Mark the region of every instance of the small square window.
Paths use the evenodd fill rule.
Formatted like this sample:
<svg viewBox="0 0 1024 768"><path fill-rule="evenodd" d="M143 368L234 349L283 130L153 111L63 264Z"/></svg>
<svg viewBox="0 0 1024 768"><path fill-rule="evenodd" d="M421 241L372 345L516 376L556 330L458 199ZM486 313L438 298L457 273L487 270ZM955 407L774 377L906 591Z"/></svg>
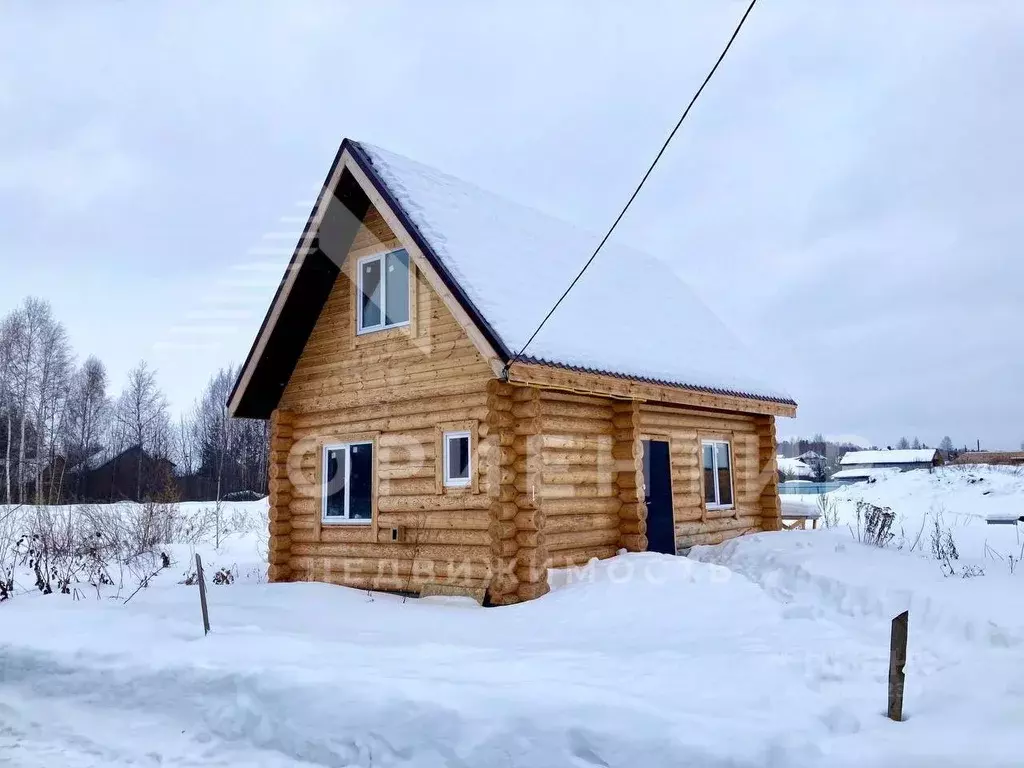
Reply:
<svg viewBox="0 0 1024 768"><path fill-rule="evenodd" d="M733 507L732 469L731 465L730 446L727 441L702 441L702 462L705 506L709 509L727 509Z"/></svg>
<svg viewBox="0 0 1024 768"><path fill-rule="evenodd" d="M468 487L471 483L471 437L468 431L461 432L445 432L443 441L444 485L448 487Z"/></svg>

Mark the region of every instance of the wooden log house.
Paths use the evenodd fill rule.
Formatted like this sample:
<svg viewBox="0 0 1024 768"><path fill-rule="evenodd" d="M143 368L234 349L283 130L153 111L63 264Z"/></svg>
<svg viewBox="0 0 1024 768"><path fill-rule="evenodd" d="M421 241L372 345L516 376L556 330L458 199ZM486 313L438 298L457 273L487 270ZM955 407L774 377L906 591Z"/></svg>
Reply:
<svg viewBox="0 0 1024 768"><path fill-rule="evenodd" d="M751 380L726 352L724 329L661 262L627 248L608 246L522 357L515 355L593 250L593 241L564 224L405 158L347 138L342 144L229 401L233 416L270 420L270 580L319 580L361 588L417 592L430 585L473 590L499 605L537 598L548 590L546 570L613 556L620 550L680 553L696 543L715 543L750 532L780 529L774 417L796 415L794 401Z"/></svg>

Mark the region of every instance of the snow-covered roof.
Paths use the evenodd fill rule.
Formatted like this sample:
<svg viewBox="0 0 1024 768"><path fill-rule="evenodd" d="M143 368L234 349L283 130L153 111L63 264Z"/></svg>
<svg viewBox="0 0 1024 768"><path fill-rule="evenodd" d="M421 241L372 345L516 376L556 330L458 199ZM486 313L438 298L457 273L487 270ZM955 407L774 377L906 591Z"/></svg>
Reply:
<svg viewBox="0 0 1024 768"><path fill-rule="evenodd" d="M757 365L710 308L697 298L665 262L613 240L607 244L528 348L521 360L565 366L723 393L793 402L783 390L768 383ZM512 355L523 349L533 332L577 274L600 239L532 208L507 200L440 171L372 145L354 142L390 193L496 335Z"/></svg>
<svg viewBox="0 0 1024 768"><path fill-rule="evenodd" d="M862 467L843 470L836 472L831 476L830 480L859 479L864 479L889 474L897 470L881 468Z"/></svg>
<svg viewBox="0 0 1024 768"><path fill-rule="evenodd" d="M876 450L852 451L845 454L840 462L843 466L879 464L885 463L895 464L927 463L933 461L936 454L936 449L896 449L894 450Z"/></svg>
<svg viewBox="0 0 1024 768"><path fill-rule="evenodd" d="M814 471L811 467L798 459L777 456L778 469L789 475L799 478L806 478L813 477Z"/></svg>

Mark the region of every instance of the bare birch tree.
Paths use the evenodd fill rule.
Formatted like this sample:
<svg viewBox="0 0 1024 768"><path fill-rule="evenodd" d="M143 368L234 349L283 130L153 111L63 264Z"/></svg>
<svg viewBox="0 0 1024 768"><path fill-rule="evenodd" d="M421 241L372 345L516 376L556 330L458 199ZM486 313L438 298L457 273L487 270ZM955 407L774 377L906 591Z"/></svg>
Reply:
<svg viewBox="0 0 1024 768"><path fill-rule="evenodd" d="M51 315L48 322L44 325L38 357L38 398L35 404L35 452L36 456L35 477L35 499L40 503L57 501L53 497L53 472L59 439L66 426L68 398L72 372L72 354L66 330L62 324L54 320ZM42 486L43 473L46 468L51 468L51 486L45 490Z"/></svg>
<svg viewBox="0 0 1024 768"><path fill-rule="evenodd" d="M141 501L144 469L144 452L148 450L165 457L169 453L168 434L168 409L165 397L157 385L155 372L142 360L129 374L128 382L118 401L116 420L128 442L128 447L139 446L136 499Z"/></svg>
<svg viewBox="0 0 1024 768"><path fill-rule="evenodd" d="M68 400L68 412L64 450L68 465L78 469L77 478L81 479L88 466L88 460L103 449L101 441L110 406L107 390L107 372L102 362L91 355L74 374ZM76 494L82 490L78 485L74 490Z"/></svg>
<svg viewBox="0 0 1024 768"><path fill-rule="evenodd" d="M197 459L198 450L194 418L181 413L174 437L174 454L182 475L186 477L192 476L198 470Z"/></svg>
<svg viewBox="0 0 1024 768"><path fill-rule="evenodd" d="M27 488L30 477L29 454L30 441L38 447L38 438L28 430L36 431L36 422L34 417L38 415L38 404L41 398L42 348L51 331L53 324L52 310L48 302L29 296L17 313L22 330L17 339L12 369L15 386L16 406L20 423L18 439L17 485L19 503L28 500ZM38 452L32 458L32 466L37 466L40 458Z"/></svg>
<svg viewBox="0 0 1024 768"><path fill-rule="evenodd" d="M3 419L3 426L6 430L4 445L4 499L7 504L13 503L12 488L12 460L13 426L15 420L14 397L14 360L15 352L20 342L20 336L22 331L20 314L11 313L0 321L0 415Z"/></svg>

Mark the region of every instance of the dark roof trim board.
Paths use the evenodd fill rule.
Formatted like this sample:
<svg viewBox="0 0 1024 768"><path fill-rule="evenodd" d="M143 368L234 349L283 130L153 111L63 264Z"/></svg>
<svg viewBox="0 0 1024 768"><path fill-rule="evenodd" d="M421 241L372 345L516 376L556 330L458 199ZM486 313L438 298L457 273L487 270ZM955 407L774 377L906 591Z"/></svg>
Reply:
<svg viewBox="0 0 1024 768"><path fill-rule="evenodd" d="M275 311L282 300L291 274L302 266L306 252L311 244L310 234L317 214L327 193L333 194L332 183L343 155L344 143L337 152L329 170L313 208L310 213L291 258L245 361L241 367L228 399L228 405L233 417L269 419L269 414L251 404L247 391L243 391L243 382L250 383L252 376L250 370L254 364L254 359L259 349L261 358L257 367L262 364L266 345L261 350L261 345L275 316Z"/></svg>
<svg viewBox="0 0 1024 768"><path fill-rule="evenodd" d="M512 358L512 353L448 269L380 177L370 158L359 143L346 138L339 148L283 277L229 397L228 406L234 417L267 419L276 407L332 288L341 267L320 249L318 239L330 199L334 198L354 215L353 221L362 221L371 204L369 196L346 164L346 157L359 169L408 234L443 284L452 295L504 365ZM575 371L600 374L684 390L795 406L794 400L632 376L616 372L577 367L526 355L521 362ZM342 246L346 254L356 234L357 226L345 232Z"/></svg>
<svg viewBox="0 0 1024 768"><path fill-rule="evenodd" d="M624 380L640 382L665 387L707 394L733 397L785 405L796 405L795 401L788 398L749 394L735 390L686 384L653 378L626 374L619 372L594 368L570 365L527 355L519 357L519 362L556 368L582 373L602 375Z"/></svg>
<svg viewBox="0 0 1024 768"><path fill-rule="evenodd" d="M450 272L389 190L381 181L372 163L357 142L344 139L342 146L351 148L351 155L406 230L437 273L448 290L455 296L461 307L465 310L504 364L513 356L504 343Z"/></svg>

